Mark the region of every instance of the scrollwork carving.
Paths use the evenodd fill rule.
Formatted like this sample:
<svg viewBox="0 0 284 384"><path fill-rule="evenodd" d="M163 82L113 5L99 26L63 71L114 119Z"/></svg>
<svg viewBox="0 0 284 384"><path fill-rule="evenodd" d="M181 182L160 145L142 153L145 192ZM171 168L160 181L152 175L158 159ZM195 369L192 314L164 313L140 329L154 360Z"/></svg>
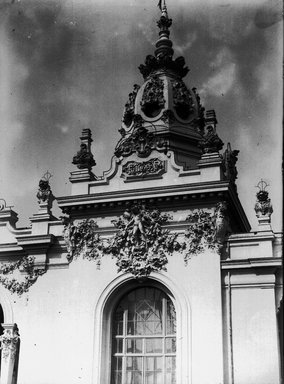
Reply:
<svg viewBox="0 0 284 384"><path fill-rule="evenodd" d="M160 175L165 172L165 162L158 159L159 158L156 158L152 159L148 160L150 161L143 162L139 162L131 161L126 163L122 168L122 173L123 175L127 175L131 177L139 177Z"/></svg>
<svg viewBox="0 0 284 384"><path fill-rule="evenodd" d="M151 153L152 149L155 139L154 134L150 132L145 128L141 126L138 126L129 137L121 141L118 145L115 150L115 155L118 157L122 156L126 157L130 155L135 151L139 157L147 157Z"/></svg>

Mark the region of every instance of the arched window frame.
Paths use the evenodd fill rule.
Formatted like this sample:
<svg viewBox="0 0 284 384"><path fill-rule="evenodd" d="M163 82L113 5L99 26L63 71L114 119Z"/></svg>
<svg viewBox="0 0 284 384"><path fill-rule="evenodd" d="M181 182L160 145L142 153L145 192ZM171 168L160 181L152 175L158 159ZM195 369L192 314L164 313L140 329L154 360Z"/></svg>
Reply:
<svg viewBox="0 0 284 384"><path fill-rule="evenodd" d="M111 384L112 331L112 323L113 313L119 300L129 291L142 285L130 274L117 276L103 291L98 301L95 309L94 340L94 353L93 384ZM173 280L167 276L157 273L152 273L150 278L141 284L143 284L161 289L172 301L175 307L177 320L177 328L176 332L177 342L176 360L177 384L191 384L191 363L192 359L191 352L191 329L190 306L182 290L176 286Z"/></svg>

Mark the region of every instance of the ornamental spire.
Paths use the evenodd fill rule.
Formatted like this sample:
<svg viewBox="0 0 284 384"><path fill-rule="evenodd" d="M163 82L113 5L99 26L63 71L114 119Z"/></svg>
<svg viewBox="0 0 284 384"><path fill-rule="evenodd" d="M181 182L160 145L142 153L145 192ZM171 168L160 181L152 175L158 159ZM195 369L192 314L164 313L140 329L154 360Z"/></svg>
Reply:
<svg viewBox="0 0 284 384"><path fill-rule="evenodd" d="M157 23L158 26L160 30L159 33L159 38L156 44L155 56L158 58L161 57L167 57L171 60L174 52L172 48L172 42L169 38L170 33L169 28L172 24L172 20L168 16L165 0L163 0L163 6L162 4L162 0L160 0L158 5L161 11L161 16Z"/></svg>
<svg viewBox="0 0 284 384"><path fill-rule="evenodd" d="M174 49L173 51L172 47L173 43L169 38L170 33L169 28L172 23L172 19L168 18L167 8L164 0L160 0L157 6L161 9L161 14L160 19L156 22L160 30L158 40L156 44L155 56L151 55L147 55L145 60L145 64L140 64L139 69L145 80L150 76L154 76L162 72L171 72L172 75L180 79L184 77L188 73L189 69L185 66L185 62L184 57L181 56L173 60Z"/></svg>

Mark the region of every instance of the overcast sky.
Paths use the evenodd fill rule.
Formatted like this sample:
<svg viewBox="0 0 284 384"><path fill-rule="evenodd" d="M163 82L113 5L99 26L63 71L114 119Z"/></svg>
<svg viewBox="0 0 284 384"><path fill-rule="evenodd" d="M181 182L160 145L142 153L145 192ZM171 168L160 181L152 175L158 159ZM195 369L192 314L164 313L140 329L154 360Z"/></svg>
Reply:
<svg viewBox="0 0 284 384"><path fill-rule="evenodd" d="M40 177L48 170L52 173L51 186L55 196L69 195L70 191L69 172L74 169L72 158L79 148L79 137L83 128L91 128L94 140L93 151L97 165L93 170L98 176L109 167L115 145L120 136L118 132L125 103L134 83L143 84L143 79L137 68L143 62L147 54L153 54L158 32L156 21L160 15L156 0L56 0L14 0L0 1L0 196L20 214L20 225L28 225L30 216L37 211L36 193ZM272 220L274 230L281 231L282 219L282 177L281 172L282 150L282 39L281 0L252 0L248 1L230 0L167 0L168 12L173 21L171 29L171 38L174 44L175 56L183 55L191 71L184 80L189 87L197 87L205 109L215 109L218 121L218 133L224 142L230 142L233 149L240 149L238 165L239 176L237 181L239 196L253 229L257 226L254 209L256 185L262 177L270 186L269 190L274 209Z"/></svg>

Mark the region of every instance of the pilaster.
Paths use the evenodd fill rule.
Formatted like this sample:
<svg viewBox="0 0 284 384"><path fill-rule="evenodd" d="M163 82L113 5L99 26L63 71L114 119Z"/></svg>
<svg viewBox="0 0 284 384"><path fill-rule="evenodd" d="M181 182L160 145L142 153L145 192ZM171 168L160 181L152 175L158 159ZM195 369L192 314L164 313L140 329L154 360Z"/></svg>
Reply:
<svg viewBox="0 0 284 384"><path fill-rule="evenodd" d="M1 348L1 367L0 380L0 384L12 384L16 383L17 366L17 356L19 352L20 337L19 336L18 328L16 324L2 324L3 329L4 327L4 332L2 336L0 336Z"/></svg>

